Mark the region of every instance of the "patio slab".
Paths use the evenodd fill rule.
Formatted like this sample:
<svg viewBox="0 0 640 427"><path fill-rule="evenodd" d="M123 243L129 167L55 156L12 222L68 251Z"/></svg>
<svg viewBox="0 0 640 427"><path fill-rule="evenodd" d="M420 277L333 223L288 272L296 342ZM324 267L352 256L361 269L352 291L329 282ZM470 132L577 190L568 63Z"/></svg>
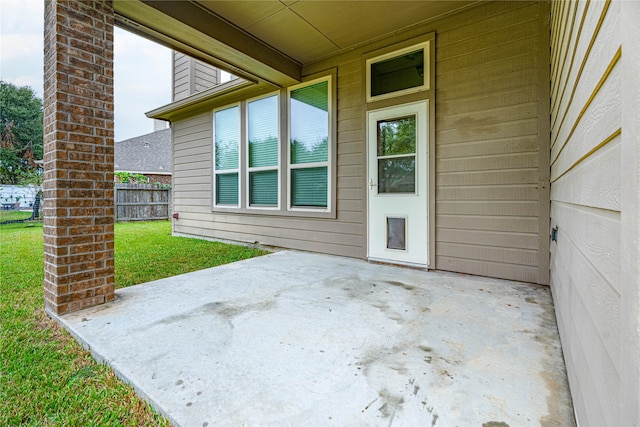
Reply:
<svg viewBox="0 0 640 427"><path fill-rule="evenodd" d="M118 290L112 303L63 316L58 320L92 351L95 358L109 365L176 426L244 425L350 425L503 426L574 425L574 419L550 292L547 287L443 272L427 272L368 263L359 260L290 251L284 251L265 256Z"/></svg>

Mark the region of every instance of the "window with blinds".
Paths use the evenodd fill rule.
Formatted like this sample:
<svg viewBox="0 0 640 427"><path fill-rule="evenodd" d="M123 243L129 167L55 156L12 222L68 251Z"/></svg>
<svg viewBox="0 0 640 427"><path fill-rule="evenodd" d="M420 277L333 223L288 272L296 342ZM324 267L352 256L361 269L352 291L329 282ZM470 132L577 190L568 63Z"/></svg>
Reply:
<svg viewBox="0 0 640 427"><path fill-rule="evenodd" d="M329 135L330 124L329 105L329 81L325 79L304 86L290 89L289 96L289 198L291 208L327 208L328 204L329 184L329 148L330 144Z"/></svg>
<svg viewBox="0 0 640 427"><path fill-rule="evenodd" d="M247 106L248 158L248 202L250 207L277 207L279 198L279 119L278 94L249 102Z"/></svg>
<svg viewBox="0 0 640 427"><path fill-rule="evenodd" d="M331 161L334 141L332 133L335 128L335 113L332 107L335 95L330 74L269 94L221 107L213 111L214 154L213 171L213 208L241 212L293 215L321 217L331 217L335 196L332 185L335 168ZM281 129L288 129L288 137L281 139ZM283 105L285 97L289 106Z"/></svg>
<svg viewBox="0 0 640 427"><path fill-rule="evenodd" d="M214 195L215 205L220 206L237 207L239 204L239 155L240 133L239 107L238 105L214 112Z"/></svg>

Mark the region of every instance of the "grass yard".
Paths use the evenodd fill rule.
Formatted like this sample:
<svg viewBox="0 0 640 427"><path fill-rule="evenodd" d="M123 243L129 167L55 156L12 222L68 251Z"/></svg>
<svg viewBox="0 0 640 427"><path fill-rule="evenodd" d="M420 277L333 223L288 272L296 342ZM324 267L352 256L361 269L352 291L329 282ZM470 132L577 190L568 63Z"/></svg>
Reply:
<svg viewBox="0 0 640 427"><path fill-rule="evenodd" d="M0 426L33 425L83 425L106 426L170 425L163 417L153 413L146 403L137 397L131 387L118 380L109 368L95 363L88 352L44 313L42 292L43 280L43 243L41 223L0 225ZM118 288L265 254L264 251L239 246L171 236L171 223L165 222L120 223L115 225L115 281Z"/></svg>
<svg viewBox="0 0 640 427"><path fill-rule="evenodd" d="M5 211L0 209L0 222L17 220L21 220L30 218L32 214L32 211L10 210Z"/></svg>

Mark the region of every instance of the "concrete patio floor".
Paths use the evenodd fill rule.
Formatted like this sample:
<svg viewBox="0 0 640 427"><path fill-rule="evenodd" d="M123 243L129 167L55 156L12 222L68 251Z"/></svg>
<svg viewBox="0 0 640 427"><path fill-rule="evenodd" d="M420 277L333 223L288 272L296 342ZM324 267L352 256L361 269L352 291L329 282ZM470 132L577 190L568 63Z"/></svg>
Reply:
<svg viewBox="0 0 640 427"><path fill-rule="evenodd" d="M287 251L118 290L115 302L63 316L58 320L92 351L95 358L109 365L176 426L314 425L527 426L542 425L564 426L575 425L550 292L547 287L443 272L428 272L366 263L358 260Z"/></svg>

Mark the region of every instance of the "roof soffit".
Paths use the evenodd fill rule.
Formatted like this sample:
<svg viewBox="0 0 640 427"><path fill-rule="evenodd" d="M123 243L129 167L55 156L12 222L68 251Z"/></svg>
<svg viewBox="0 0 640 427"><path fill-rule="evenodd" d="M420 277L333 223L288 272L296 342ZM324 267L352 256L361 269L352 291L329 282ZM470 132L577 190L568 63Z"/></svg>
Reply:
<svg viewBox="0 0 640 427"><path fill-rule="evenodd" d="M405 0L391 1L369 0L243 0L225 1L203 0L180 1L132 0L114 0L114 9L120 18L119 23L127 21L134 31L162 41L168 45L249 80L256 79L279 86L286 86L300 80L303 66L355 48L474 5L479 0Z"/></svg>

